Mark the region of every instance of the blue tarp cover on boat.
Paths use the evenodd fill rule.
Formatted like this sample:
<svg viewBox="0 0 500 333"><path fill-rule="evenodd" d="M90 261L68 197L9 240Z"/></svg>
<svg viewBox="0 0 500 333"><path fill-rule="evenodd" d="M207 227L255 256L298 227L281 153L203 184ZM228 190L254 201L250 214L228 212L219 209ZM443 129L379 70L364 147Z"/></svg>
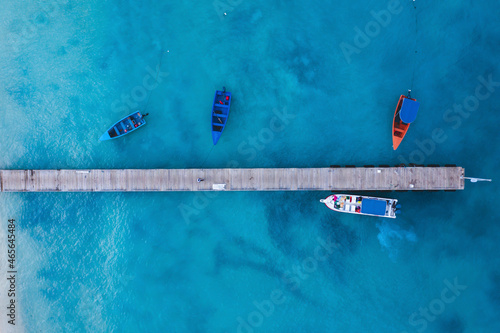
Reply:
<svg viewBox="0 0 500 333"><path fill-rule="evenodd" d="M404 98L402 106L400 112L400 117L403 122L409 124L413 122L416 118L418 111L420 103L407 98Z"/></svg>
<svg viewBox="0 0 500 333"><path fill-rule="evenodd" d="M369 199L363 199L362 202L361 209L361 213L376 215L384 216L386 211L386 207L387 205L386 201L381 200Z"/></svg>

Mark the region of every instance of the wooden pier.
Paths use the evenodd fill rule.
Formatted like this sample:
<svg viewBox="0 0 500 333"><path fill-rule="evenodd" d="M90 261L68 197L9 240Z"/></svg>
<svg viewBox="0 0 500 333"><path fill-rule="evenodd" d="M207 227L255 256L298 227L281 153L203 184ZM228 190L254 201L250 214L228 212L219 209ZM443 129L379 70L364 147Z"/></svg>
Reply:
<svg viewBox="0 0 500 333"><path fill-rule="evenodd" d="M337 168L279 168L239 169L107 169L73 170L69 169L55 170L0 170L0 184L2 192L134 192L157 191L306 191L393 191L460 190L464 189L464 169L460 167L381 167ZM198 183L198 178L204 179Z"/></svg>

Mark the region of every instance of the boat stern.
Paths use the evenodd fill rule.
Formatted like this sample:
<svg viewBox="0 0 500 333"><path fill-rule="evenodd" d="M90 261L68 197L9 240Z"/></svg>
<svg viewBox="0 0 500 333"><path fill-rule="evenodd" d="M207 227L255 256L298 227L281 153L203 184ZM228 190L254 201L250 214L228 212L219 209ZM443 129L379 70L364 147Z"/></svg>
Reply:
<svg viewBox="0 0 500 333"><path fill-rule="evenodd" d="M400 210L399 211L400 205L398 205L398 201L397 199L393 199L388 202L388 208L387 212L386 217L392 218L396 218L397 217L396 214L399 214Z"/></svg>

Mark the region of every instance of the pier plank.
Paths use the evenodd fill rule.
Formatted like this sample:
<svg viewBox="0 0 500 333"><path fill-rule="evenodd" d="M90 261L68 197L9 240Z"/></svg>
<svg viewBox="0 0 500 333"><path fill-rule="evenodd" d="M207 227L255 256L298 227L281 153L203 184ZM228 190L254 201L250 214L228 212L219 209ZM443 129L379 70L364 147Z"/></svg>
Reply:
<svg viewBox="0 0 500 333"><path fill-rule="evenodd" d="M464 190L464 169L460 167L376 167L374 168L323 168L217 169L141 169L49 170L0 170L0 187L2 192L49 192L53 191L72 192L163 191L213 191L213 184L226 184L226 191L294 191L298 190L311 191L369 191L392 190ZM205 180L198 183L196 178L202 178Z"/></svg>

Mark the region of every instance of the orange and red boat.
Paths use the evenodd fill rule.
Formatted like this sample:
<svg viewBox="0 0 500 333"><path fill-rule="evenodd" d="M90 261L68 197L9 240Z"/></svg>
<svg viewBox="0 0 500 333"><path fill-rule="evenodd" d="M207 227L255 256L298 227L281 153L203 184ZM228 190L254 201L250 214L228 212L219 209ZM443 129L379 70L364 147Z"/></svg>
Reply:
<svg viewBox="0 0 500 333"><path fill-rule="evenodd" d="M420 103L418 102L410 96L411 90L408 91L408 96L402 95L400 96L395 112L393 120L392 131L393 149L396 150L402 141L406 134L409 128L411 123L416 119L417 114Z"/></svg>

